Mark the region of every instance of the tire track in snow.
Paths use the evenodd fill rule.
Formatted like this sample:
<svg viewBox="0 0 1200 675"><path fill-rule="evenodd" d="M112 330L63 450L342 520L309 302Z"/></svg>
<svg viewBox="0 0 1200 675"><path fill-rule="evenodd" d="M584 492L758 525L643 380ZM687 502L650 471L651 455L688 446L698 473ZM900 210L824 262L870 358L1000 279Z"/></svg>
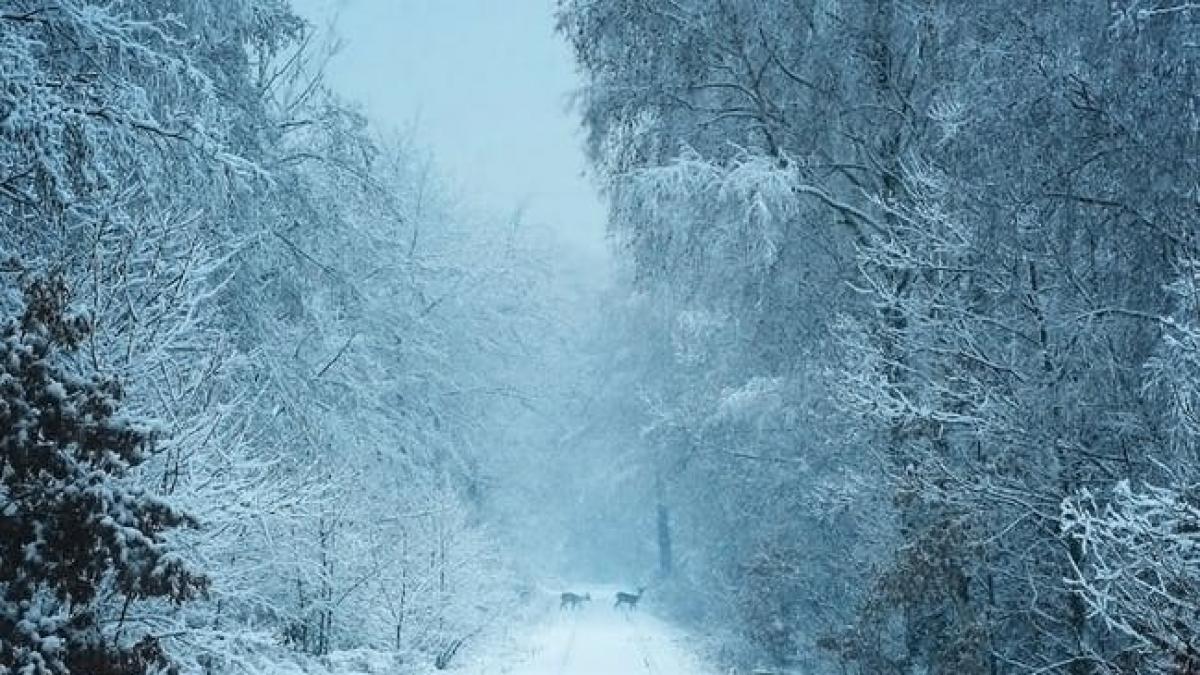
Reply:
<svg viewBox="0 0 1200 675"><path fill-rule="evenodd" d="M648 647L651 641L650 637L642 630L633 629L632 638L640 657L641 662L645 667L648 675L657 675L658 670L654 663L652 652ZM635 627L639 624L631 620Z"/></svg>
<svg viewBox="0 0 1200 675"><path fill-rule="evenodd" d="M577 613L572 617L571 624L562 658L556 675L566 675L568 666L570 661L570 657L574 644L579 622L579 617Z"/></svg>

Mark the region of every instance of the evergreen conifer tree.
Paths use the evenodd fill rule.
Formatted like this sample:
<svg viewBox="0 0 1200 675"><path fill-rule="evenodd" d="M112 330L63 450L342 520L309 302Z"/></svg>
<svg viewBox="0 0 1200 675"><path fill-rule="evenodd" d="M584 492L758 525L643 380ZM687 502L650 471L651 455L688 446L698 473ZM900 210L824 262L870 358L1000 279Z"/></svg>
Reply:
<svg viewBox="0 0 1200 675"><path fill-rule="evenodd" d="M155 437L149 425L121 414L122 389L114 379L74 374L64 363L89 332L86 320L68 315L68 288L60 278L37 280L27 285L23 314L0 325L0 670L25 675L135 675L171 667L156 638L128 626L129 610L149 598L181 603L204 593L208 581L171 550L165 535L174 528L196 526L195 520L172 504L130 484L129 472L147 458Z"/></svg>

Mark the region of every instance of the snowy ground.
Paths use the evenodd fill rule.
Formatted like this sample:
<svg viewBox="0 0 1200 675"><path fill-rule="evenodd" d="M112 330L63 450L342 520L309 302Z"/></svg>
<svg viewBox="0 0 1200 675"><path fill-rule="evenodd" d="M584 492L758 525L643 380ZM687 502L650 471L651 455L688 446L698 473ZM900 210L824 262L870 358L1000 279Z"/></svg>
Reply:
<svg viewBox="0 0 1200 675"><path fill-rule="evenodd" d="M595 601L577 610L559 610L556 603L541 620L524 629L513 630L510 645L486 650L461 666L456 672L467 675L710 675L716 671L702 665L688 647L685 635L652 614L653 609L648 600L634 612L613 610L613 593L607 589L584 589L590 592Z"/></svg>

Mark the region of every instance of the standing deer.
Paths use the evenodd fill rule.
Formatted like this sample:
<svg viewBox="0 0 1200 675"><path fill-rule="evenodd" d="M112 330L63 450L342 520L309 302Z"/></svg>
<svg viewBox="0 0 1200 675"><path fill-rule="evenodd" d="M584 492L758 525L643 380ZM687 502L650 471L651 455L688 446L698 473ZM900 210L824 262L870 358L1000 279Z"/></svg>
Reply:
<svg viewBox="0 0 1200 675"><path fill-rule="evenodd" d="M616 601L614 605L614 609L620 608L623 605L627 605L630 610L636 609L636 607L645 590L645 587L639 587L636 594L621 592L616 593Z"/></svg>
<svg viewBox="0 0 1200 675"><path fill-rule="evenodd" d="M561 596L560 610L568 608L574 609L578 609L582 603L591 601L590 593L581 595L571 592L563 592Z"/></svg>

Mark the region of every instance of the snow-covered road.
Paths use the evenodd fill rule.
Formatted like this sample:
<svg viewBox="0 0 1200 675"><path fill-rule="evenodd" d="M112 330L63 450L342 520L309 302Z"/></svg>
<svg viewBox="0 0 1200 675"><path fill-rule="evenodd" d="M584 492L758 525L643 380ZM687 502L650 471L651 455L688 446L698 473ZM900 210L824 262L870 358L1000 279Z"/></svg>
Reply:
<svg viewBox="0 0 1200 675"><path fill-rule="evenodd" d="M633 612L613 610L611 594L592 591L597 600L577 610L552 610L544 620L515 634L512 648L482 654L458 671L466 675L709 675L716 672L702 665L687 645L686 636L670 625L652 615L651 609L644 606Z"/></svg>

